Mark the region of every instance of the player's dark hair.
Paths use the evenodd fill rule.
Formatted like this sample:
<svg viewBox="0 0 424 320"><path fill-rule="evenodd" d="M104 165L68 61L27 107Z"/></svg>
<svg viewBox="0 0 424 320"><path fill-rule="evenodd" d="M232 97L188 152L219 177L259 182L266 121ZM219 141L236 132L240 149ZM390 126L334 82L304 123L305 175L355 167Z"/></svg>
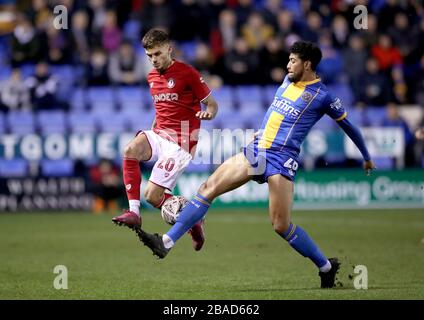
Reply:
<svg viewBox="0 0 424 320"><path fill-rule="evenodd" d="M144 36L142 40L142 44L145 49L150 49L154 47L162 45L170 42L170 40L168 34L162 30L158 29L150 29Z"/></svg>
<svg viewBox="0 0 424 320"><path fill-rule="evenodd" d="M315 71L317 66L321 60L322 58L322 54L321 50L318 46L311 42L305 41L296 41L291 47L289 51L294 54L298 55L299 58L304 61L310 61L312 70Z"/></svg>

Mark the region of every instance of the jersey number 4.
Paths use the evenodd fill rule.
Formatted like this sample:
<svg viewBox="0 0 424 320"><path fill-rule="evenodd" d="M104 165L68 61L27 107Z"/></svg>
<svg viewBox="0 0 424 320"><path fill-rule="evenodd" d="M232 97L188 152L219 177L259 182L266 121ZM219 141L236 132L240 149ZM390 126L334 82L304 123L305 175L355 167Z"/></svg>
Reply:
<svg viewBox="0 0 424 320"><path fill-rule="evenodd" d="M294 160L291 158L290 158L284 163L284 167L285 167L294 171L296 171L298 168L298 162Z"/></svg>

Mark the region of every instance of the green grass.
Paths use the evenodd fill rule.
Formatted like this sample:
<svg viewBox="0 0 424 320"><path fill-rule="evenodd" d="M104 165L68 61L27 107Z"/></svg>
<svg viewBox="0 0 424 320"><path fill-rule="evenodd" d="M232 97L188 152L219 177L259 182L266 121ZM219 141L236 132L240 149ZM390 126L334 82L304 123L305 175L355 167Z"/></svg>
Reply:
<svg viewBox="0 0 424 320"><path fill-rule="evenodd" d="M164 260L157 260L138 240L131 230L112 225L110 215L72 214L0 214L0 299L268 299L424 299L424 245L419 242L424 236L424 212L417 210L390 210L310 212L294 212L293 221L306 229L328 256L339 256L343 264L339 277L344 286L328 290L319 289L319 279L316 269L312 263L298 254L273 232L266 211L262 209L222 211L213 208L208 214L206 226L207 241L202 251L196 253L191 247L191 239L186 235ZM355 290L349 276L352 272L352 266L362 264L368 268L368 290ZM68 269L68 290L55 290L52 284L56 276L52 269L57 265L65 265ZM167 228L157 213L144 213L144 225L147 231L165 232Z"/></svg>

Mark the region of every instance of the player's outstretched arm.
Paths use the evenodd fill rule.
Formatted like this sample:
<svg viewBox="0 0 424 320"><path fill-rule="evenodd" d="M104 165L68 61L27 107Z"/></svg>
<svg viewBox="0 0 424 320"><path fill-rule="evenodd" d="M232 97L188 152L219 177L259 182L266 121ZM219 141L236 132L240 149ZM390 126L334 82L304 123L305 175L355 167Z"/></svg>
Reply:
<svg viewBox="0 0 424 320"><path fill-rule="evenodd" d="M366 175L370 175L372 171L376 168L370 156L364 140L362 135L358 128L351 123L347 118L345 118L337 122L339 125L349 137L353 141L360 151L364 159L364 168Z"/></svg>
<svg viewBox="0 0 424 320"><path fill-rule="evenodd" d="M214 119L218 111L218 105L216 101L213 97L211 93L208 97L201 101L201 103L205 105L206 109L202 111L200 111L196 113L196 117L197 117L202 120L210 120Z"/></svg>

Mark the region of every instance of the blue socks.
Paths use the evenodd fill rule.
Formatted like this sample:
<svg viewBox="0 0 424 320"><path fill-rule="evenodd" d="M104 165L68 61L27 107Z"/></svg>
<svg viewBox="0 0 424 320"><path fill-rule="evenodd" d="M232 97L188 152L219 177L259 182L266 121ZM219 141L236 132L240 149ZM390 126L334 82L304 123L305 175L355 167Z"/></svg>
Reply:
<svg viewBox="0 0 424 320"><path fill-rule="evenodd" d="M298 252L305 257L310 258L319 269L326 265L327 259L323 254L318 247L314 242L304 230L298 226L291 223L288 229L284 234L279 234Z"/></svg>
<svg viewBox="0 0 424 320"><path fill-rule="evenodd" d="M178 217L175 224L171 228L166 234L167 236L171 238L174 243L180 238L195 224L205 216L209 208L210 204L206 198L199 194L197 194L184 208Z"/></svg>

